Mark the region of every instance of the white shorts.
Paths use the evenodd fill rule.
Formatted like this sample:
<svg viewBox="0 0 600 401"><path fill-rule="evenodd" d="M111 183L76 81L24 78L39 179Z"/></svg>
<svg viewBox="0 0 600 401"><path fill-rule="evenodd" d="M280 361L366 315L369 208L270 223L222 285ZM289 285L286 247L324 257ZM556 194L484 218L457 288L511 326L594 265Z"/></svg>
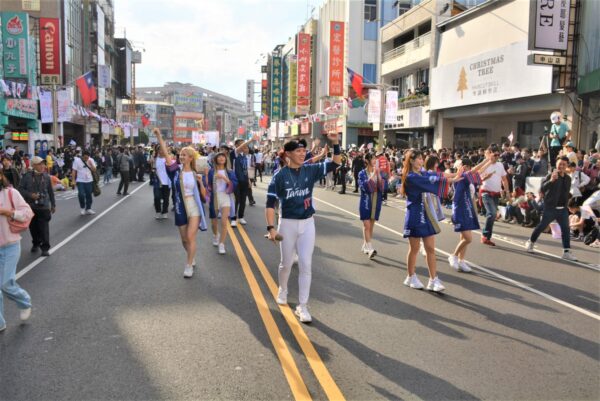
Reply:
<svg viewBox="0 0 600 401"><path fill-rule="evenodd" d="M183 198L185 199L184 200L186 212L188 218L196 216L198 217L200 216L200 212L197 204L194 197L192 196L187 196Z"/></svg>
<svg viewBox="0 0 600 401"><path fill-rule="evenodd" d="M227 207L231 208L231 204L230 195L224 192L219 192L216 194L218 203L217 208L217 210L221 210L222 208Z"/></svg>

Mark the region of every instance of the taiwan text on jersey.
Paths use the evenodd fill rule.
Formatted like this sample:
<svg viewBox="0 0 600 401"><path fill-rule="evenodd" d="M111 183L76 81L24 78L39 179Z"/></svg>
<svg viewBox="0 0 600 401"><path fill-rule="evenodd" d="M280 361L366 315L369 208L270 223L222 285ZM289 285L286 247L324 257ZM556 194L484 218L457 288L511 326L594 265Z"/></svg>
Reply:
<svg viewBox="0 0 600 401"><path fill-rule="evenodd" d="M312 195L314 183L325 176L329 167L329 163L317 163L313 164L303 165L299 170L293 170L287 167L283 168L274 175L268 188L268 196L274 196L279 200L282 218L291 219L305 219L311 217L314 213L314 209L312 205Z"/></svg>

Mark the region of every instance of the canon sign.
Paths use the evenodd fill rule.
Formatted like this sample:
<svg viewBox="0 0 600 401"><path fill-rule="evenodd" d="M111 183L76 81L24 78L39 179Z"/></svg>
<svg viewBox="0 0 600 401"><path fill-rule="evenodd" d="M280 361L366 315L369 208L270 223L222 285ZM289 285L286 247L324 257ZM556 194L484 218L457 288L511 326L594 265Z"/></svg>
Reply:
<svg viewBox="0 0 600 401"><path fill-rule="evenodd" d="M53 18L40 18L40 54L41 72L42 84L60 84L61 68L59 19Z"/></svg>

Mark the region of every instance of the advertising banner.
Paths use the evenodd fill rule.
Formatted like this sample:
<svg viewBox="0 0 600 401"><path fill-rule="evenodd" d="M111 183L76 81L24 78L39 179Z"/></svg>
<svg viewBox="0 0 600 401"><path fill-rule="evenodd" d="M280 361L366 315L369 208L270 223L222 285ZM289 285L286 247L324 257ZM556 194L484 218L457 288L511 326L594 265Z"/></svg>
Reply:
<svg viewBox="0 0 600 401"><path fill-rule="evenodd" d="M336 21L330 21L330 35L329 58L329 96L343 96L344 88L344 67L345 59L344 55L345 45L345 26L344 22Z"/></svg>
<svg viewBox="0 0 600 401"><path fill-rule="evenodd" d="M254 109L254 89L255 81L253 80L247 80L246 83L246 111L251 113Z"/></svg>
<svg viewBox="0 0 600 401"><path fill-rule="evenodd" d="M40 108L41 122L44 123L50 123L53 121L52 100L52 93L49 91L41 91L39 100L40 104Z"/></svg>
<svg viewBox="0 0 600 401"><path fill-rule="evenodd" d="M219 132L217 131L207 131L206 133L205 131L206 144L210 146L218 146L219 144Z"/></svg>
<svg viewBox="0 0 600 401"><path fill-rule="evenodd" d="M6 109L5 113L6 115L24 118L31 119L37 119L38 110L37 101L29 99L12 99L8 98L10 99L6 99Z"/></svg>
<svg viewBox="0 0 600 401"><path fill-rule="evenodd" d="M386 105L385 124L394 124L397 122L398 108L398 91L386 91Z"/></svg>
<svg viewBox="0 0 600 401"><path fill-rule="evenodd" d="M4 78L19 78L28 79L29 39L28 14L20 12L1 12L2 22L3 55L4 69Z"/></svg>
<svg viewBox="0 0 600 401"><path fill-rule="evenodd" d="M304 33L298 33L298 47L297 70L297 95L300 102L300 98L310 98L310 73L311 51L311 35Z"/></svg>
<svg viewBox="0 0 600 401"><path fill-rule="evenodd" d="M111 76L111 66L109 65L98 65L98 87L101 88L105 88L109 89L112 87Z"/></svg>
<svg viewBox="0 0 600 401"><path fill-rule="evenodd" d="M173 101L174 107L176 111L199 112L203 112L203 97L202 93L187 92L185 93L178 93L173 96Z"/></svg>
<svg viewBox="0 0 600 401"><path fill-rule="evenodd" d="M380 123L381 103L381 91L376 89L369 89L368 115L368 123Z"/></svg>
<svg viewBox="0 0 600 401"><path fill-rule="evenodd" d="M268 89L267 91L268 85L267 81L268 80L264 79L261 82L261 113L264 115L268 114L267 113L267 105L268 105L267 101L268 101L267 97Z"/></svg>
<svg viewBox="0 0 600 401"><path fill-rule="evenodd" d="M535 36L534 47L537 49L560 50L567 50L570 9L570 0L535 0Z"/></svg>
<svg viewBox="0 0 600 401"><path fill-rule="evenodd" d="M281 115L282 95L281 88L282 72L281 57L273 57L272 60L271 87L271 121L277 121L281 119Z"/></svg>
<svg viewBox="0 0 600 401"><path fill-rule="evenodd" d="M530 53L527 49L527 41L522 41L449 64L436 67L432 71L432 87L430 91L431 110L504 100L552 93L552 68L544 65L528 65L527 58Z"/></svg>
<svg viewBox="0 0 600 401"><path fill-rule="evenodd" d="M61 84L61 64L60 41L60 24L58 18L40 18L39 26L40 28L39 36L40 40L39 44L40 64L41 81L42 85Z"/></svg>
<svg viewBox="0 0 600 401"><path fill-rule="evenodd" d="M60 90L56 92L57 98L57 106L58 122L70 121L72 117L72 111L71 102L72 104L71 93L69 89L63 89L65 90Z"/></svg>

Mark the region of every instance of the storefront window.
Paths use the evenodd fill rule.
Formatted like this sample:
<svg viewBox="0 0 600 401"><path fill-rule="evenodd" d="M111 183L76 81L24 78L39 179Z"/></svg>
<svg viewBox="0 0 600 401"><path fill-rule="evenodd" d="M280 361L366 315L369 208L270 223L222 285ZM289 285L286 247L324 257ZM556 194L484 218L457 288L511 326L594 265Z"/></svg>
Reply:
<svg viewBox="0 0 600 401"><path fill-rule="evenodd" d="M478 128L454 128L454 149L461 149L478 148L482 147L485 148L488 146L487 139L487 130Z"/></svg>

